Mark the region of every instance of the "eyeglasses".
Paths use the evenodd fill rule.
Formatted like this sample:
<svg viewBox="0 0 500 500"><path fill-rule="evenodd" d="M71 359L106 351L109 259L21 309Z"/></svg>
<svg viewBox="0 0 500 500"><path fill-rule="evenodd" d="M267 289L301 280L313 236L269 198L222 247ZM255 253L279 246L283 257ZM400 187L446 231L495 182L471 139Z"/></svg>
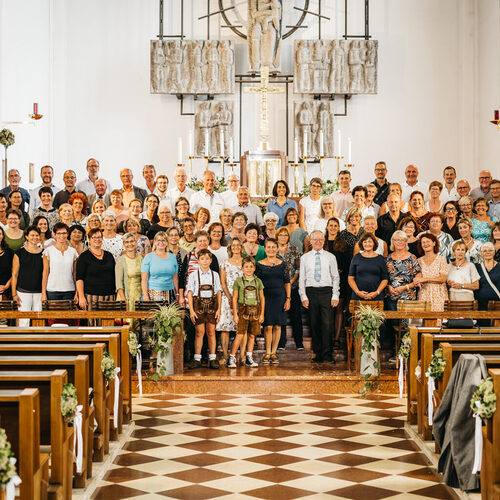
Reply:
<svg viewBox="0 0 500 500"><path fill-rule="evenodd" d="M469 188L469 186L457 186L457 190L464 190Z"/></svg>
<svg viewBox="0 0 500 500"><path fill-rule="evenodd" d="M58 232L54 234L59 235L64 235L64 236L68 234L68 232L66 231L62 231L64 232Z"/></svg>
<svg viewBox="0 0 500 500"><path fill-rule="evenodd" d="M104 238L101 236L94 236L89 239L93 240L101 240Z"/></svg>
<svg viewBox="0 0 500 500"><path fill-rule="evenodd" d="M185 207L189 206L188 204L184 203L180 203L176 205L178 206L176 207Z"/></svg>
<svg viewBox="0 0 500 500"><path fill-rule="evenodd" d="M454 207L448 207L447 206L446 211L456 211L458 210Z"/></svg>

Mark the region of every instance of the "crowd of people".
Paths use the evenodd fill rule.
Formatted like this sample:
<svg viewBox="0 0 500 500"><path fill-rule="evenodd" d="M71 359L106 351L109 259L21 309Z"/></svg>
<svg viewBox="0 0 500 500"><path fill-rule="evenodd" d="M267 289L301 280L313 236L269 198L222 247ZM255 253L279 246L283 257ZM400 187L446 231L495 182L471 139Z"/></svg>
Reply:
<svg viewBox="0 0 500 500"><path fill-rule="evenodd" d="M67 169L63 177L64 187L58 188L53 182L53 167L45 166L40 169L41 184L29 192L20 186L21 178L17 169L8 171L8 185L0 191L0 292L4 300L16 300L21 311L40 311L44 300L74 300L81 309L91 308L94 301L125 300L132 311L137 300L175 302L189 311L185 318L186 350L191 370L202 366L202 351L208 350L207 365L216 370L222 361L229 369L239 365L258 366L252 355L256 336L263 332L266 352L262 364L279 364L279 351L286 348L286 326L290 323L296 350L303 350L302 309L307 309L315 362L334 363L333 350L338 347L349 300L384 301L387 309L396 311L399 300L428 300L433 311L443 311L446 301L478 300L479 309L487 309L489 300L500 300L500 182L484 169L479 175L479 186L472 190L468 180L457 180L454 166L445 167L442 180L424 184L415 165L406 166L404 182L389 182L385 162L376 163L373 182L352 187L350 171L339 172L339 190L322 197L323 180L315 176L309 183L310 194L295 202L285 180L277 180L264 215L234 173L227 178L228 190L222 193L215 192L215 175L207 169L202 176L203 189L194 192L187 184L186 170L178 167L171 187L167 175L157 175L153 165L146 165L142 172L144 187L135 186L131 169L120 171L121 187L114 189L100 174L99 162L92 158L87 161L87 177L78 184L75 172ZM394 336L389 324L382 338L382 348L394 350ZM217 332L222 353L217 360Z"/></svg>

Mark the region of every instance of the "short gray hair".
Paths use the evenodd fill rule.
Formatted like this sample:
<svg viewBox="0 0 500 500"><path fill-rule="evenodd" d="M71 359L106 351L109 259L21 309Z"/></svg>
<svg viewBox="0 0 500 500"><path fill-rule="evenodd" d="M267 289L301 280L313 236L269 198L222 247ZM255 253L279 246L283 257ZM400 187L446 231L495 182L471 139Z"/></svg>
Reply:
<svg viewBox="0 0 500 500"><path fill-rule="evenodd" d="M278 221L279 221L279 217L276 213L272 212L268 212L264 215L263 220L265 222L270 219L274 219Z"/></svg>
<svg viewBox="0 0 500 500"><path fill-rule="evenodd" d="M408 240L408 236L407 235L404 231L400 230L396 230L391 237L390 248L391 251L394 251L395 248L393 242L394 238L403 238L407 241ZM406 242L406 248L408 251L408 245Z"/></svg>

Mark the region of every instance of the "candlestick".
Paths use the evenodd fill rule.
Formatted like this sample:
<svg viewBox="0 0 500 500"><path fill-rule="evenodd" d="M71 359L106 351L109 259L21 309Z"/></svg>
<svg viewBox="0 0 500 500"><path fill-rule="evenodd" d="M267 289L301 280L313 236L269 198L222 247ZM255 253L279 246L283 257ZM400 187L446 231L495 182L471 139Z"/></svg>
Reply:
<svg viewBox="0 0 500 500"><path fill-rule="evenodd" d="M500 110L494 110L494 120L498 121L500 118Z"/></svg>
<svg viewBox="0 0 500 500"><path fill-rule="evenodd" d="M337 147L337 156L341 157L342 156L341 149L341 132L342 131L338 130L337 139L338 144Z"/></svg>
<svg viewBox="0 0 500 500"><path fill-rule="evenodd" d="M322 156L319 157L320 169L320 177L323 181L324 174L323 163L324 157Z"/></svg>
<svg viewBox="0 0 500 500"><path fill-rule="evenodd" d="M194 146L193 135L191 131L188 136L188 156L190 157L194 157Z"/></svg>
<svg viewBox="0 0 500 500"><path fill-rule="evenodd" d="M33 114L36 115L38 114L38 103L33 103Z"/></svg>
<svg viewBox="0 0 500 500"><path fill-rule="evenodd" d="M206 130L205 131L205 157L207 157L209 156L210 148L210 138L208 129ZM208 162L207 164L207 169L208 167Z"/></svg>
<svg viewBox="0 0 500 500"><path fill-rule="evenodd" d="M34 169L34 163L29 163L29 181L30 183L34 183L35 174Z"/></svg>
<svg viewBox="0 0 500 500"><path fill-rule="evenodd" d="M308 157L304 156L303 159L303 169L304 167L303 176L303 185L306 186L307 184L307 161Z"/></svg>
<svg viewBox="0 0 500 500"><path fill-rule="evenodd" d="M183 161L183 150L182 137L179 137L178 140L178 164L182 165Z"/></svg>
<svg viewBox="0 0 500 500"><path fill-rule="evenodd" d="M337 180L339 175L340 169L340 160L344 158L343 156L337 156L339 155L335 156L334 155L334 159L338 160L337 161Z"/></svg>
<svg viewBox="0 0 500 500"><path fill-rule="evenodd" d="M319 148L319 156L322 157L324 156L324 135L322 130L320 130L319 135L319 143L320 141Z"/></svg>
<svg viewBox="0 0 500 500"><path fill-rule="evenodd" d="M232 165L233 165L234 147L234 141L235 140L231 139L229 145L229 164Z"/></svg>
<svg viewBox="0 0 500 500"><path fill-rule="evenodd" d="M308 141L308 136L307 132L304 132L303 137L303 156L306 157L308 153L307 143Z"/></svg>
<svg viewBox="0 0 500 500"><path fill-rule="evenodd" d="M349 136L347 140L348 142L348 164L350 164L352 163L351 159L352 151L352 144L351 139Z"/></svg>
<svg viewBox="0 0 500 500"><path fill-rule="evenodd" d="M189 166L189 177L191 180L192 176L192 161L194 158L193 154L188 156Z"/></svg>
<svg viewBox="0 0 500 500"><path fill-rule="evenodd" d="M220 132L220 138L219 136L220 142L219 148L220 150L220 156L222 157L226 156L224 154L225 150L224 137L224 132L222 129Z"/></svg>
<svg viewBox="0 0 500 500"><path fill-rule="evenodd" d="M299 146L298 139L297 136L294 140L294 153L295 159L294 157L295 163L296 164L300 163L299 162Z"/></svg>

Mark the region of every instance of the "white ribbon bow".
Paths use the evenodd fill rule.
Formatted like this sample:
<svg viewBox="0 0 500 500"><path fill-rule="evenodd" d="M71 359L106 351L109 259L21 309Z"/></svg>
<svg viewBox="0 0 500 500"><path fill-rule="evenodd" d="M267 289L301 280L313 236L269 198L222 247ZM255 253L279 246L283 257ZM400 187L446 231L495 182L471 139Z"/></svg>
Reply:
<svg viewBox="0 0 500 500"><path fill-rule="evenodd" d="M15 475L10 479L5 488L6 498L6 500L15 500L15 491L16 487L20 485L22 481L18 475ZM11 464L15 465L16 461L15 457L10 457L9 461L10 459Z"/></svg>
<svg viewBox="0 0 500 500"><path fill-rule="evenodd" d="M116 367L115 382L115 392L114 397L113 424L116 429L118 426L118 418L119 404L119 400L120 384L118 374L120 371L120 367Z"/></svg>
<svg viewBox="0 0 500 500"><path fill-rule="evenodd" d="M435 382L434 378L429 375L425 374L428 378L428 425L433 425L433 420L434 402L434 398Z"/></svg>
<svg viewBox="0 0 500 500"><path fill-rule="evenodd" d="M75 415L73 424L74 428L74 454L76 458L76 469L77 473L81 473L82 469L83 461L83 437L82 430L83 426L82 405L78 405L75 411Z"/></svg>
<svg viewBox="0 0 500 500"><path fill-rule="evenodd" d="M404 386L404 366L405 358L401 355L398 356L399 362L399 371L398 378L399 390L400 398L404 397L403 396Z"/></svg>
<svg viewBox="0 0 500 500"><path fill-rule="evenodd" d="M141 345L138 345L138 350L136 355L137 371L138 383L140 397L141 396L143 395L142 380L142 358Z"/></svg>
<svg viewBox="0 0 500 500"><path fill-rule="evenodd" d="M478 413L475 413L473 416L475 420L475 439L474 456L474 460L472 474L475 474L481 470L482 460L483 437L482 436L482 420ZM476 406L480 411L481 407L479 401L476 401Z"/></svg>

